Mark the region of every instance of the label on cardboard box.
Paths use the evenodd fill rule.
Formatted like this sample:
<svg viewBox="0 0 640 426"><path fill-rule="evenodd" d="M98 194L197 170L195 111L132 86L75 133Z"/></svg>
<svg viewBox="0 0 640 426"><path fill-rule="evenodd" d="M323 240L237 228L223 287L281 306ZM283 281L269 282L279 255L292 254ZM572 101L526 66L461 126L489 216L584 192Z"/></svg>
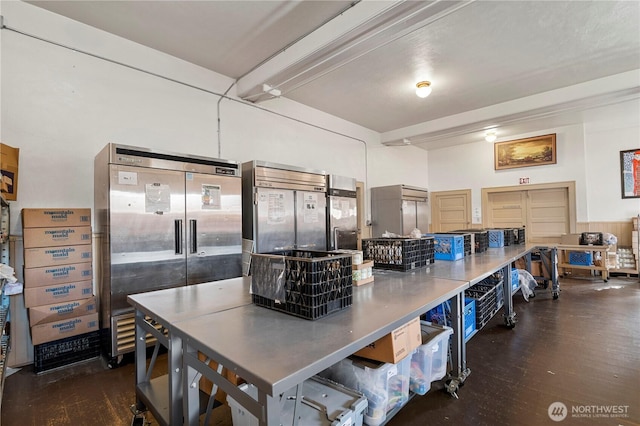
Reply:
<svg viewBox="0 0 640 426"><path fill-rule="evenodd" d="M62 208L40 209L26 208L22 210L22 222L23 228L44 227L91 226L91 209L87 208L82 208L68 209Z"/></svg>
<svg viewBox="0 0 640 426"><path fill-rule="evenodd" d="M88 298L93 296L93 286L91 280L76 282L59 284L48 286L31 288L25 287L24 292L25 306L28 308L36 306L65 302L75 300Z"/></svg>
<svg viewBox="0 0 640 426"><path fill-rule="evenodd" d="M24 249L24 264L25 268L34 268L53 265L58 265L75 263L92 262L92 244L86 244L84 245L65 246L30 248Z"/></svg>
<svg viewBox="0 0 640 426"><path fill-rule="evenodd" d="M0 143L0 190L6 201L17 201L18 171L19 148L16 148Z"/></svg>
<svg viewBox="0 0 640 426"><path fill-rule="evenodd" d="M92 241L91 226L81 226L77 227L59 227L37 228L23 228L23 238L24 248L32 248L58 246L74 245L91 244Z"/></svg>
<svg viewBox="0 0 640 426"><path fill-rule="evenodd" d="M86 280L92 279L92 262L79 263L64 265L53 265L37 268L24 268L24 285L26 288L33 287L37 287L70 282Z"/></svg>
<svg viewBox="0 0 640 426"><path fill-rule="evenodd" d="M78 335L93 331L98 330L99 326L97 313L87 315L79 316L58 321L36 325L31 327L31 335L33 344L36 345L48 342Z"/></svg>
<svg viewBox="0 0 640 426"><path fill-rule="evenodd" d="M420 324L420 319L418 317L394 330L390 333L364 348L356 352L355 355L365 358L394 364L402 360L414 350L422 344L422 340Z"/></svg>
<svg viewBox="0 0 640 426"><path fill-rule="evenodd" d="M96 298L93 296L86 299L81 299L47 305L29 307L29 320L30 326L57 321L78 316L91 314L97 312Z"/></svg>

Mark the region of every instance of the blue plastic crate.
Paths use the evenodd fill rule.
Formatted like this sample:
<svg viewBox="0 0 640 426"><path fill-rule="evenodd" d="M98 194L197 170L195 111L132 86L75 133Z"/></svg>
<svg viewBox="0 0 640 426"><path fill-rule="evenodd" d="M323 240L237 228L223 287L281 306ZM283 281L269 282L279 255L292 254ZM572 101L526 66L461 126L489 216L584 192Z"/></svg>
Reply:
<svg viewBox="0 0 640 426"><path fill-rule="evenodd" d="M503 230L488 230L488 235L489 239L488 246L491 248L497 248L504 247L505 243L504 238L504 234Z"/></svg>
<svg viewBox="0 0 640 426"><path fill-rule="evenodd" d="M445 303L438 305L426 313L424 319L429 322L439 325L448 325L449 321L448 316L449 314L448 309L445 305L446 301Z"/></svg>
<svg viewBox="0 0 640 426"><path fill-rule="evenodd" d="M569 254L569 263L575 265L588 266L592 265L593 261L591 252L571 251Z"/></svg>
<svg viewBox="0 0 640 426"><path fill-rule="evenodd" d="M452 261L462 259L464 256L464 238L462 235L444 234L427 234L425 235L434 238L434 258L437 260L447 260Z"/></svg>
<svg viewBox="0 0 640 426"><path fill-rule="evenodd" d="M513 268L512 267L511 274L511 285L512 293L516 292L519 287L519 274L517 269Z"/></svg>
<svg viewBox="0 0 640 426"><path fill-rule="evenodd" d="M476 330L476 320L475 303L475 299L469 298L465 298L464 317L464 338L466 342Z"/></svg>

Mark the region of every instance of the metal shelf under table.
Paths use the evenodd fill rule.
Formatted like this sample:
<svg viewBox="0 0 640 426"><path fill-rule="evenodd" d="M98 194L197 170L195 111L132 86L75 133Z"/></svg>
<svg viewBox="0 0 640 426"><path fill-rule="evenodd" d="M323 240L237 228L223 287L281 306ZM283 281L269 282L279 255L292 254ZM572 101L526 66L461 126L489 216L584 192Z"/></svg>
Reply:
<svg viewBox="0 0 640 426"><path fill-rule="evenodd" d="M135 328L136 410L143 411L149 409L161 425L177 425L183 423L182 400L182 341L173 332L173 326L181 321L251 303L250 287L251 279L247 277L241 277L226 280L137 294L128 296L128 302L135 307ZM168 349L167 375L152 379L151 376L160 345ZM146 333L152 334L157 340L153 356L147 369Z"/></svg>
<svg viewBox="0 0 640 426"><path fill-rule="evenodd" d="M199 416L197 400L198 382L200 375L207 377L257 418L261 425L279 425L280 411L277 396L316 374L439 304L451 299L458 304L468 282L430 277L425 269L407 273L393 272L377 275L372 284L353 288L354 301L351 307L314 321L303 319L254 305L248 305L179 322L173 327L173 336L177 336L183 341L185 424L197 425ZM198 358L198 352L224 366L258 388L258 401L254 400ZM459 334L458 324L454 333Z"/></svg>

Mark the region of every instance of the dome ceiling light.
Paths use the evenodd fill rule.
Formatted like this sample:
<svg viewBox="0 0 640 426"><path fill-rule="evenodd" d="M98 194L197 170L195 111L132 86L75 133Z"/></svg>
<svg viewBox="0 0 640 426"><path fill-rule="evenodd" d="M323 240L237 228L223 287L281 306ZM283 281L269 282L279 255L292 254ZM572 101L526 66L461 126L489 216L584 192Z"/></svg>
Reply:
<svg viewBox="0 0 640 426"><path fill-rule="evenodd" d="M416 95L421 98L425 98L430 95L430 94L432 90L430 81L421 81L416 84Z"/></svg>

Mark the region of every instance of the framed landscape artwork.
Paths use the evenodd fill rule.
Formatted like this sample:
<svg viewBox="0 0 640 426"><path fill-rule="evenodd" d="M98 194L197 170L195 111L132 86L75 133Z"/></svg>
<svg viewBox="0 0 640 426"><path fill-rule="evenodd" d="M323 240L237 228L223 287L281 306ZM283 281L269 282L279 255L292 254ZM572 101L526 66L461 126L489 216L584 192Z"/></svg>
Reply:
<svg viewBox="0 0 640 426"><path fill-rule="evenodd" d="M550 134L546 135L495 143L494 148L494 165L496 170L545 165L556 164L556 134Z"/></svg>
<svg viewBox="0 0 640 426"><path fill-rule="evenodd" d="M622 193L622 198L640 198L640 148L622 151L621 150L620 154Z"/></svg>

